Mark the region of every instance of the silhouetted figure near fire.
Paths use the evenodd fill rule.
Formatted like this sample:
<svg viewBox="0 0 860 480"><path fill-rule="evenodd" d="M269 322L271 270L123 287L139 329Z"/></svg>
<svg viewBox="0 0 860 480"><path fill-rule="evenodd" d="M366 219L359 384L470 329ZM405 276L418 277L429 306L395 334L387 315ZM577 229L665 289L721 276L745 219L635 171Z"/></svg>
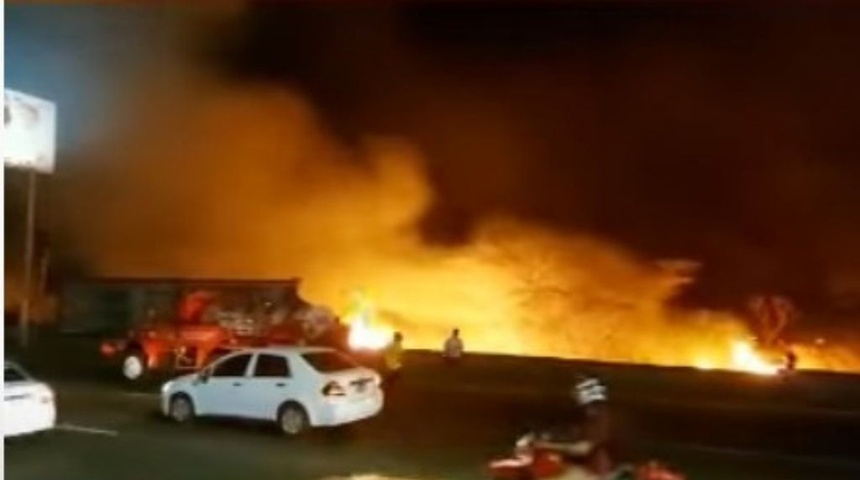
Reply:
<svg viewBox="0 0 860 480"><path fill-rule="evenodd" d="M455 365L460 363L464 352L464 346L461 338L459 329L454 329L451 334L446 340L443 347L443 357L446 363L450 365Z"/></svg>
<svg viewBox="0 0 860 480"><path fill-rule="evenodd" d="M788 374L794 373L796 369L798 359L796 354L793 349L789 348L786 352L784 360L784 372Z"/></svg>
<svg viewBox="0 0 860 480"><path fill-rule="evenodd" d="M385 348L382 353L384 365L384 385L389 386L395 384L399 381L403 364L403 335L399 332L395 332L390 343Z"/></svg>

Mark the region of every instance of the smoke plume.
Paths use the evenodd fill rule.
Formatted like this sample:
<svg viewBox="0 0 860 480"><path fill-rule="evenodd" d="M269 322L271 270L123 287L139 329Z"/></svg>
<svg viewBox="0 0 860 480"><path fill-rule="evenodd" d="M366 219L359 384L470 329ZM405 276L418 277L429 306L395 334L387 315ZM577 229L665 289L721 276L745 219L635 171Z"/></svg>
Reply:
<svg viewBox="0 0 860 480"><path fill-rule="evenodd" d="M358 147L346 147L325 128L309 103L296 92L271 88L231 88L196 72L182 72L167 80L142 82L105 139L86 156L91 166L70 179L63 201L75 246L101 276L179 276L232 278L303 278L306 297L343 309L355 288L369 293L383 320L404 331L413 346L436 347L450 328L459 327L475 349L513 353L595 357L619 360L661 361L633 338L665 338L680 327L668 324L666 303L687 279L686 266L657 266L596 237L560 234L507 217L483 220L468 245L453 247L430 246L423 241L417 227L434 195L425 178L422 154L405 138L363 138Z"/></svg>
<svg viewBox="0 0 860 480"><path fill-rule="evenodd" d="M455 247L426 243L418 226L434 199L422 151L406 137L364 135L347 145L330 130L309 100L293 89L258 85L237 87L186 65L177 52L176 62L162 61L156 75L146 75L130 86L115 111L113 124L85 154L87 165L66 171L60 198L73 246L100 275L241 278L303 278L304 296L342 311L356 288L367 292L379 311L379 321L403 331L410 347L438 348L450 328L460 327L470 350L688 365L702 355L719 359L726 343L747 333L740 323L727 314L688 311L670 306L672 298L693 279L697 265L690 261L654 262L594 235L559 232L506 215L481 218L467 242Z"/></svg>

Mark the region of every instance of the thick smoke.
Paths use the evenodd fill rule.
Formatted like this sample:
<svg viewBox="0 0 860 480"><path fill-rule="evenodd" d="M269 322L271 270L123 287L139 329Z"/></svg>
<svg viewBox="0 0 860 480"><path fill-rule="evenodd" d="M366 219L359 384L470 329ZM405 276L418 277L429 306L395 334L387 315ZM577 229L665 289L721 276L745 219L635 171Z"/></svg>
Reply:
<svg viewBox="0 0 860 480"><path fill-rule="evenodd" d="M422 240L417 227L434 195L425 178L421 153L405 139L366 137L358 147L346 147L325 128L309 103L295 92L269 88L232 88L194 72L176 71L173 75L137 84L135 94L120 110L122 119L87 156L92 168L69 174L64 199L75 245L102 276L181 276L234 278L270 278L303 277L307 297L343 309L353 289L364 289L376 303L382 319L405 331L413 346L436 347L449 329L460 327L473 348L488 351L594 357L621 360L684 362L685 358L669 359L636 338L663 339L692 328L682 323L671 324L666 303L688 279L687 265L656 265L603 240L582 235L563 235L505 217L483 220L470 244L458 247L428 246Z"/></svg>
<svg viewBox="0 0 860 480"><path fill-rule="evenodd" d="M136 82L116 110L114 124L85 156L89 166L67 171L60 198L74 246L101 276L180 276L234 278L270 278L303 277L306 297L343 311L354 289L365 290L376 305L382 321L405 332L409 346L437 348L450 328L460 327L471 350L672 364L691 364L700 354L719 359L728 341L746 334L740 323L725 314L683 311L669 306L676 293L693 279L696 264L687 261L653 262L593 235L555 232L508 216L481 219L468 243L454 247L431 246L422 239L418 225L434 199L421 151L406 138L366 135L348 146L329 130L307 98L288 88L228 85L199 71L180 68L179 57L173 65L165 60L157 72Z"/></svg>

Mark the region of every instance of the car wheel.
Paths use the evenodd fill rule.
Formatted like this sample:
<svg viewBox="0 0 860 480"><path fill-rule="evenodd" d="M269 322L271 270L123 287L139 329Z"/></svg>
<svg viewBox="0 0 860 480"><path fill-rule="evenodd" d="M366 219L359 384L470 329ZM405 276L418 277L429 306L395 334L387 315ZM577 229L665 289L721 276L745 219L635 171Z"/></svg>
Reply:
<svg viewBox="0 0 860 480"><path fill-rule="evenodd" d="M142 379L146 372L146 363L144 355L138 351L130 352L125 355L122 361L122 374L127 380L136 381Z"/></svg>
<svg viewBox="0 0 860 480"><path fill-rule="evenodd" d="M296 436L306 431L309 426L308 416L304 408L296 402L291 402L283 405L279 410L277 419L279 428L285 435Z"/></svg>
<svg viewBox="0 0 860 480"><path fill-rule="evenodd" d="M189 423L195 418L195 412L192 400L186 394L177 394L171 398L168 411L168 415L170 419L177 423Z"/></svg>

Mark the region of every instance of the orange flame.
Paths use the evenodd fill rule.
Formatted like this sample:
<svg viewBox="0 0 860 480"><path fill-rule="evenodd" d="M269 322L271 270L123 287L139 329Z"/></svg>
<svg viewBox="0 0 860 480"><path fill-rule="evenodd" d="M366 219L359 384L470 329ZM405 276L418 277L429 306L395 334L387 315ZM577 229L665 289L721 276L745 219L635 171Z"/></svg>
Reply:
<svg viewBox="0 0 860 480"><path fill-rule="evenodd" d="M780 371L781 365L769 361L756 351L754 347L750 342L744 341L735 341L732 345L732 367L735 369L761 375L775 375Z"/></svg>
<svg viewBox="0 0 860 480"><path fill-rule="evenodd" d="M348 342L350 347L356 349L378 350L384 348L391 340L393 333L393 329L377 324L374 305L363 292L354 292L353 301L348 313L344 316L344 320L350 327Z"/></svg>
<svg viewBox="0 0 860 480"><path fill-rule="evenodd" d="M756 349L752 342L744 340L735 340L730 343L728 351L719 356L723 361L717 360L718 356L699 356L694 363L694 367L700 370L710 370L719 369L739 371L759 375L770 376L778 374L783 367L781 363L769 359Z"/></svg>

